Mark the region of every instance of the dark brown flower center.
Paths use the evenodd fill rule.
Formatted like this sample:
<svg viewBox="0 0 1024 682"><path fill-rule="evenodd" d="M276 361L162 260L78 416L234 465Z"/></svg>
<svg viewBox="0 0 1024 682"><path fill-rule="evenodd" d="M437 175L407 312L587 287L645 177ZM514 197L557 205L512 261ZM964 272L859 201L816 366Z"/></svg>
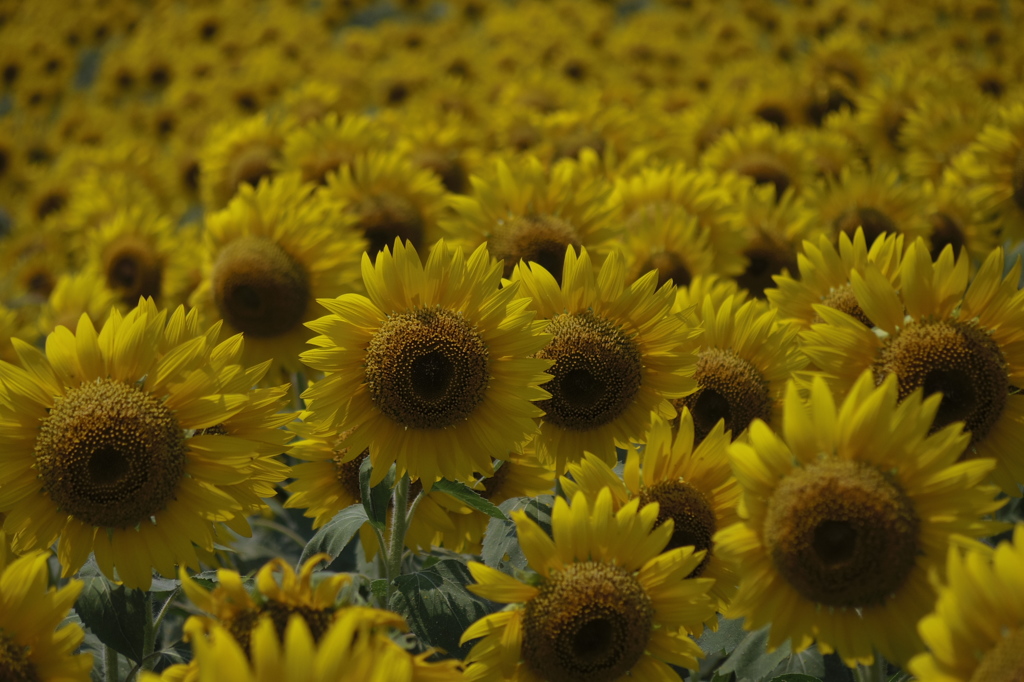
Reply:
<svg viewBox="0 0 1024 682"><path fill-rule="evenodd" d="M0 629L0 682L39 682L40 679L33 665L28 659L29 647L20 644L8 637Z"/></svg>
<svg viewBox="0 0 1024 682"><path fill-rule="evenodd" d="M703 573L712 555L713 543L713 536L717 529L717 518L706 496L699 490L690 484L683 481L664 481L642 490L640 507L653 502L659 503L659 512L655 526L660 526L668 519L672 519L674 523L673 533L665 551L680 547L693 546L696 551L707 550L704 560L686 577L698 577Z"/></svg>
<svg viewBox="0 0 1024 682"><path fill-rule="evenodd" d="M822 300L822 304L851 316L870 328L875 327L873 323L860 306L850 284L846 284L839 287L831 289ZM816 313L813 322L818 323L824 321Z"/></svg>
<svg viewBox="0 0 1024 682"><path fill-rule="evenodd" d="M932 232L930 237L931 245L931 254L933 261L937 259L947 245L952 245L954 256L958 256L967 243L963 230L959 224L945 212L935 212L928 217L932 227Z"/></svg>
<svg viewBox="0 0 1024 682"><path fill-rule="evenodd" d="M125 236L109 246L104 253L104 268L108 287L119 294L121 301L127 305L134 307L141 297L160 298L163 269L163 259L154 250L152 245L141 239L131 236Z"/></svg>
<svg viewBox="0 0 1024 682"><path fill-rule="evenodd" d="M610 682L624 676L643 655L650 635L654 613L651 601L636 577L617 566L596 562L573 563L548 578L537 596L526 604L523 622L523 657L530 670L541 679L565 682Z"/></svg>
<svg viewBox="0 0 1024 682"><path fill-rule="evenodd" d="M725 427L735 437L745 430L753 419L758 418L770 423L773 403L770 396L768 383L753 365L730 349L708 348L699 353L694 377L699 386L697 391L675 401L677 408L688 407L694 420L695 443L702 442L720 420L725 420Z"/></svg>
<svg viewBox="0 0 1024 682"><path fill-rule="evenodd" d="M386 247L393 248L396 238L405 242L410 240L417 249L424 247L425 226L422 215L415 205L407 199L393 194L382 193L369 196L357 203L356 212L359 216L357 225L363 232L368 242L367 252L373 257Z"/></svg>
<svg viewBox="0 0 1024 682"><path fill-rule="evenodd" d="M943 397L932 427L933 431L957 421L963 421L971 434L971 442L974 446L985 437L1002 413L1010 388L1005 361L998 345L987 332L973 324L950 320L911 322L895 336L888 340L874 366L876 380L880 382L890 372L898 376L900 399L904 398L917 388L923 388L925 396L940 391Z"/></svg>
<svg viewBox="0 0 1024 682"><path fill-rule="evenodd" d="M424 308L390 315L371 340L367 349L365 367L366 382L371 399L380 411L406 428L439 429L454 426L466 420L484 399L489 380L489 355L487 347L475 329L460 314L444 309L428 309Z"/></svg>
<svg viewBox="0 0 1024 682"><path fill-rule="evenodd" d="M791 179L786 168L778 159L766 154L752 154L734 165L734 170L753 179L756 184L773 184L776 191L776 199L780 198L791 183Z"/></svg>
<svg viewBox="0 0 1024 682"><path fill-rule="evenodd" d="M786 243L766 239L761 240L744 250L744 255L747 259L748 263L743 273L735 278L738 285L747 290L754 296L763 299L765 289L775 287L773 275L781 274L784 269L792 273L797 272L797 262L793 249Z"/></svg>
<svg viewBox="0 0 1024 682"><path fill-rule="evenodd" d="M245 236L232 241L221 250L213 269L213 290L215 302L223 319L235 328L253 337L264 338L279 336L293 330L303 321L311 294L309 277L305 268L275 242L265 237Z"/></svg>
<svg viewBox="0 0 1024 682"><path fill-rule="evenodd" d="M66 396L57 398L48 416L41 424L35 447L37 469L45 490L62 511L92 526L119 528L135 527L163 509L174 497L179 481L184 474L187 447L184 433L173 413L161 402L148 393L117 380L101 379L69 390Z"/></svg>
<svg viewBox="0 0 1024 682"><path fill-rule="evenodd" d="M544 267L560 284L567 247L572 246L578 253L581 243L578 232L571 224L560 218L548 215L526 215L514 217L507 222L497 226L488 242L488 248L493 256L504 261L505 276L509 277L520 260L527 262L535 262Z"/></svg>
<svg viewBox="0 0 1024 682"><path fill-rule="evenodd" d="M1019 682L1024 679L1024 628L1018 628L1002 636L996 645L985 653L970 679L970 682Z"/></svg>
<svg viewBox="0 0 1024 682"><path fill-rule="evenodd" d="M618 418L634 400L641 387L642 358L637 343L614 322L590 312L575 314L560 314L551 319L547 331L555 337L537 356L555 363L548 371L554 378L543 386L553 397L538 403L546 412L544 419L564 429L583 431L597 428Z"/></svg>
<svg viewBox="0 0 1024 682"><path fill-rule="evenodd" d="M261 179L268 177L273 173L273 166L277 156L277 150L271 146L262 144L257 144L244 149L234 158L229 163L227 177L227 185L232 196L240 185L247 184L256 187Z"/></svg>
<svg viewBox="0 0 1024 682"><path fill-rule="evenodd" d="M858 228L862 226L866 243L870 247L876 239L886 233L893 234L899 231L897 226L888 216L878 209L870 207L859 207L845 211L835 219L834 226L837 231L844 232L852 237Z"/></svg>
<svg viewBox="0 0 1024 682"><path fill-rule="evenodd" d="M826 606L858 608L880 605L901 588L912 570L919 552L919 520L912 501L890 478L877 469L863 462L827 460L794 470L779 483L770 500L764 527L764 540L776 569L803 597Z"/></svg>
<svg viewBox="0 0 1024 682"><path fill-rule="evenodd" d="M685 261L678 253L670 251L662 251L652 254L635 272L634 279L638 279L653 269L658 272L658 284L659 288L670 280L678 287L688 286L692 280L692 275Z"/></svg>

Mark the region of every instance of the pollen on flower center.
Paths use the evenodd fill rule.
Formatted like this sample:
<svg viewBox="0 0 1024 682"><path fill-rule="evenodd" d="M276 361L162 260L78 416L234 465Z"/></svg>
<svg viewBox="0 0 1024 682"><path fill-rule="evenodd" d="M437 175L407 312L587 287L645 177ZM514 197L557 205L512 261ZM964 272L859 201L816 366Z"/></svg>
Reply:
<svg viewBox="0 0 1024 682"><path fill-rule="evenodd" d="M268 238L247 236L235 240L225 246L218 256L213 272L214 300L223 318L234 327L253 337L263 338L281 335L295 328L304 318L310 295L310 283L307 271L279 246Z"/></svg>
<svg viewBox="0 0 1024 682"><path fill-rule="evenodd" d="M659 511L655 526L660 526L668 519L672 519L674 523L673 534L665 550L694 545L695 551L707 550L707 554L701 562L687 577L697 577L702 574L712 555L713 543L712 539L717 529L717 521L714 510L704 494L699 490L685 481L663 481L642 490L640 507L653 502L659 503Z"/></svg>
<svg viewBox="0 0 1024 682"><path fill-rule="evenodd" d="M494 257L504 262L505 276L509 277L520 260L527 262L537 262L560 283L567 246L571 246L578 252L581 243L578 233L572 225L558 217L547 215L527 215L517 217L495 231L488 242L488 249Z"/></svg>
<svg viewBox="0 0 1024 682"><path fill-rule="evenodd" d="M7 682L38 682L39 678L34 668L28 658L28 648L8 638L0 630L0 680Z"/></svg>
<svg viewBox="0 0 1024 682"><path fill-rule="evenodd" d="M139 389L113 379L101 379L70 390L65 397L58 397L49 415L41 424L35 447L37 469L45 490L62 511L89 525L114 528L132 528L160 511L172 500L185 468L187 446L184 433L173 413L159 400Z"/></svg>
<svg viewBox="0 0 1024 682"><path fill-rule="evenodd" d="M523 657L527 666L541 679L569 682L610 682L619 678L632 668L644 653L650 635L654 612L650 598L636 578L618 566L596 562L573 563L551 576L542 587L538 596L526 604L523 625Z"/></svg>
<svg viewBox="0 0 1024 682"><path fill-rule="evenodd" d="M554 337L546 348L539 352L537 357L555 361L548 371L554 378L544 386L553 397L538 403L546 412L546 420L562 428L581 431L599 427L618 418L633 401L641 386L642 359L637 343L616 324L591 312L576 314L560 314L551 319L547 332Z"/></svg>
<svg viewBox="0 0 1024 682"><path fill-rule="evenodd" d="M832 288L822 300L822 304L851 316L870 328L875 327L873 323L860 306L854 293L851 285L848 283L839 287ZM814 319L815 323L823 322L822 318L816 314Z"/></svg>
<svg viewBox="0 0 1024 682"><path fill-rule="evenodd" d="M677 408L688 407L693 417L696 444L701 442L721 419L725 419L725 428L738 436L756 417L770 423L772 412L772 403L768 383L755 367L730 349L709 348L700 352L694 376L699 386L697 391L676 401Z"/></svg>
<svg viewBox="0 0 1024 682"><path fill-rule="evenodd" d="M108 286L120 294L121 301L134 307L140 297L149 297L158 298L161 292L162 268L161 260L148 244L134 237L128 236L107 248L104 253L104 270Z"/></svg>
<svg viewBox="0 0 1024 682"><path fill-rule="evenodd" d="M487 347L475 329L461 316L451 311L438 308L413 310L389 316L369 343L365 361L365 376L370 398L381 412L406 428L437 429L449 427L464 421L483 400L489 381L488 367L489 355Z"/></svg>
<svg viewBox="0 0 1024 682"><path fill-rule="evenodd" d="M827 606L857 608L880 605L903 585L914 566L919 550L920 522L912 502L900 488L879 470L863 462L833 460L820 462L794 471L781 481L770 499L764 529L764 540L776 569L805 598Z"/></svg>
<svg viewBox="0 0 1024 682"><path fill-rule="evenodd" d="M1004 359L997 343L982 329L975 325L946 320L942 321L918 321L908 324L906 328L887 342L874 366L877 381L894 372L898 378L900 399L922 386L926 396L939 391L943 397L932 427L936 430L956 421L964 421L974 444L982 440L999 418L1005 405L1010 388Z"/></svg>
<svg viewBox="0 0 1024 682"><path fill-rule="evenodd" d="M969 682L1017 682L1024 678L1024 628L1018 628L1001 638L999 642L991 649L985 653Z"/></svg>

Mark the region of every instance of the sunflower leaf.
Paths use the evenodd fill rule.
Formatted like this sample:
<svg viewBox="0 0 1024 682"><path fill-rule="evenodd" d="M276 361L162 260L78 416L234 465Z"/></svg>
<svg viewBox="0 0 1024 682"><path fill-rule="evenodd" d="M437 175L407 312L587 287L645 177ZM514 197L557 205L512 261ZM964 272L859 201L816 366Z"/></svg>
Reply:
<svg viewBox="0 0 1024 682"><path fill-rule="evenodd" d="M455 559L444 559L427 569L395 578L394 583L396 590L390 601L390 608L404 616L413 632L426 644L442 649L446 655L462 658L468 653L471 645L459 646L460 636L472 623L494 610L494 604L469 592L465 586L474 581L466 565Z"/></svg>
<svg viewBox="0 0 1024 682"><path fill-rule="evenodd" d="M115 585L103 576L83 578L84 586L75 604L75 611L86 626L102 643L135 662L139 662L143 655L143 634L146 628L146 592Z"/></svg>
<svg viewBox="0 0 1024 682"><path fill-rule="evenodd" d="M495 505L470 488L464 483L442 479L434 483L434 489L444 493L464 504L493 518L501 520L508 520L504 513Z"/></svg>
<svg viewBox="0 0 1024 682"><path fill-rule="evenodd" d="M361 526L369 520L363 504L357 503L339 511L335 516L316 532L303 549L299 562L303 563L312 555L323 552L331 556L332 560L336 559L356 534Z"/></svg>
<svg viewBox="0 0 1024 682"><path fill-rule="evenodd" d="M545 531L550 532L551 524L551 511L555 496L548 494L535 497L524 497L512 498L501 504L499 508L507 518L503 520L495 518L489 522L482 542L482 557L486 565L510 574L527 568L528 562L519 545L515 525L509 516L514 511L521 510L532 520L540 525Z"/></svg>
<svg viewBox="0 0 1024 682"><path fill-rule="evenodd" d="M735 648L723 664L719 667L718 672L723 674L731 672L735 674L737 682L751 681L756 682L767 679L780 663L792 653L788 641L784 643L771 653L766 652L770 625L765 627L749 633Z"/></svg>
<svg viewBox="0 0 1024 682"><path fill-rule="evenodd" d="M387 520L387 514L395 481L395 469L393 465L382 481L376 486L371 489L370 484L372 473L371 458L367 457L361 464L359 474L359 483L362 502L368 521L381 532L385 531Z"/></svg>

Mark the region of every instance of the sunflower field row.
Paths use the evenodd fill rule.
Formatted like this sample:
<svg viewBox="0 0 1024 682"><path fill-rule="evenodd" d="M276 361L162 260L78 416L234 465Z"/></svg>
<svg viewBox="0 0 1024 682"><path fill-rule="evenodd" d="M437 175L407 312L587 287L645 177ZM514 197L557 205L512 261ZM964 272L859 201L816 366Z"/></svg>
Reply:
<svg viewBox="0 0 1024 682"><path fill-rule="evenodd" d="M1024 4L1011 0L0 0L0 682L627 682L1012 682L1024 679L1024 50Z"/></svg>

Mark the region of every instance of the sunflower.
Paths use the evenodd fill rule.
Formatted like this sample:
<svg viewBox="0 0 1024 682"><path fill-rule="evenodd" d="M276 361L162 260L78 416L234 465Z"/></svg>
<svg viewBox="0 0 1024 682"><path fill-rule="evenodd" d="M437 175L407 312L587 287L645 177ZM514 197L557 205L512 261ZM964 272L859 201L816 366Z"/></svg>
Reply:
<svg viewBox="0 0 1024 682"><path fill-rule="evenodd" d="M82 314L86 314L95 326L102 326L112 308L116 307L120 309L118 295L107 286L104 276L98 269L88 268L75 273L65 273L58 276L50 296L39 312L38 321L38 330L44 337L59 326L63 326L74 332ZM15 363L14 357L2 358ZM137 298L132 304L137 303Z"/></svg>
<svg viewBox="0 0 1024 682"><path fill-rule="evenodd" d="M915 632L917 620L931 608L933 596L928 584L928 571L941 567L952 532L975 537L996 533L1003 525L980 518L1003 505L994 499L997 489L981 484L995 463L991 460L957 461L969 438L957 424L929 433L940 402L938 395L925 399L918 390L900 402L895 376L876 387L873 375L865 371L837 410L831 390L820 376L814 379L808 403L803 401L795 383L790 384L785 398L783 438L759 420L752 424L748 443L733 442L729 453L733 471L741 487L740 522L716 533L715 550L740 575L740 585L727 615L744 618L744 627L751 630L770 625L767 645L771 650L790 639L794 653L804 650L816 639L822 653L836 652L850 666L872 663L875 649L887 659L901 665L924 647Z"/></svg>
<svg viewBox="0 0 1024 682"><path fill-rule="evenodd" d="M440 221L441 229L471 249L485 241L493 256L504 261L504 274L507 278L520 260L539 263L559 279L566 247L590 248L602 253L611 246L611 239L616 235L614 203L609 203L610 185L592 169L596 164L586 163L588 153L583 153L583 162L565 158L548 169L535 156L526 155L509 163L502 159L496 160L488 175L471 177L473 192L467 196L450 196L449 203L455 215Z"/></svg>
<svg viewBox="0 0 1024 682"><path fill-rule="evenodd" d="M946 172L936 188L926 185L929 206L928 218L933 228L929 236L932 258L937 259L947 244L951 245L955 255L965 248L973 262L981 262L998 243L998 221L987 216L970 198L969 190L960 176L952 172Z"/></svg>
<svg viewBox="0 0 1024 682"><path fill-rule="evenodd" d="M695 278L715 274L717 257L709 231L702 229L698 218L681 207L669 205L658 205L637 212L628 222L624 233L625 247L622 251L627 260L628 282L634 282L652 270L657 272L657 286L662 286L670 281L678 287L688 286Z"/></svg>
<svg viewBox="0 0 1024 682"><path fill-rule="evenodd" d="M329 112L324 117L311 120L293 128L285 136L282 157L278 163L282 171L299 171L303 182L325 184L330 173L335 172L348 165L356 158L371 151L388 147L387 130L373 119L367 116L352 114L341 116L334 112Z"/></svg>
<svg viewBox="0 0 1024 682"><path fill-rule="evenodd" d="M764 290L767 300L779 311L781 320L794 323L806 329L821 319L816 311L815 305L824 305L847 314L869 326L874 325L858 304L850 283L851 271L862 271L870 263L876 266L890 281L897 282L904 241L903 235L890 234L873 242L869 249L862 229L857 229L852 238L844 232L838 236L838 250L827 236L821 235L815 240L804 240L802 253L797 256L799 278L781 274L775 277L776 288Z"/></svg>
<svg viewBox="0 0 1024 682"><path fill-rule="evenodd" d="M240 188L246 186L255 187L260 179L272 175L280 158L284 140L277 126L269 122L264 114L258 114L240 122L236 121L225 122L212 129L200 158L200 191L203 203L207 210L217 210L224 207Z"/></svg>
<svg viewBox="0 0 1024 682"><path fill-rule="evenodd" d="M652 271L626 288L624 262L618 251L612 252L598 272L585 248L578 257L570 247L565 253L562 285L540 265L518 265L512 279L521 283L521 296L530 296L552 339L537 356L553 362L548 374L553 378L545 386L551 397L537 404L545 411L534 445L543 462L555 461L557 472L563 472L567 461L578 461L586 450L611 462L617 445L640 439L649 427L652 410L669 419L676 414L669 400L692 393L696 386L693 375L697 330L689 327L684 317L671 312L675 297L673 285L657 286L657 273Z"/></svg>
<svg viewBox="0 0 1024 682"><path fill-rule="evenodd" d="M362 232L368 243L367 252L374 255L398 239L412 242L414 246L421 249L436 242L440 236L437 221L444 207L445 190L439 179L429 170L417 168L410 159L397 152L371 152L354 157L336 173L328 175L325 186L320 192L321 198L327 203L336 202L341 203L341 211L353 217L356 229Z"/></svg>
<svg viewBox="0 0 1024 682"><path fill-rule="evenodd" d="M71 623L59 628L83 588L84 582L73 579L59 589L48 587L50 575L48 564L50 551L34 551L13 560L5 566L0 563L0 672L5 680L31 680L35 682L88 682L92 668L92 655L87 653L74 654L85 636L80 625Z"/></svg>
<svg viewBox="0 0 1024 682"><path fill-rule="evenodd" d="M1024 335L1024 290L1017 289L1021 268L1020 261L1003 277L1005 254L1001 247L991 251L968 287L969 264L965 253L955 260L949 246L933 264L924 240L918 240L907 250L901 268L899 291L876 267L851 273L854 296L860 308L873 323L875 330L850 317L819 306L815 308L825 321L802 333L804 351L818 367L830 375L833 386L841 393L866 369L871 368L879 382L888 374L896 374L901 399L921 387L926 394L943 393L934 428L963 420L970 435L968 455L993 458L998 462L992 477L1009 495L1020 496L1019 482L1024 482L1024 397L1017 389L1024 379L1024 359L1020 343Z"/></svg>
<svg viewBox="0 0 1024 682"><path fill-rule="evenodd" d="M741 304L747 300L748 294L747 290L741 290L733 278L723 277L714 274L706 276L698 275L686 286L677 287L673 312L680 313L693 317L695 326L700 323L696 316L701 313L705 297L710 296L714 307L718 309L727 298L733 297L735 306Z"/></svg>
<svg viewBox="0 0 1024 682"><path fill-rule="evenodd" d="M731 171L750 178L756 183L775 186L775 197L781 198L788 187L793 187L797 193L814 179L806 144L798 134L782 132L775 125L762 121L756 121L723 133L700 157L701 164L720 173Z"/></svg>
<svg viewBox="0 0 1024 682"><path fill-rule="evenodd" d="M735 574L715 555L713 537L716 531L737 522L736 508L740 490L730 472L726 451L731 437L720 420L699 444L695 443L694 423L688 409L682 408L677 430L668 422L655 414L641 454L633 447L628 448L624 472L621 479L608 464L589 453L579 462L567 466L572 478L562 476L559 481L566 496L572 499L579 490L589 499L595 499L602 488L607 487L612 491L613 507L616 511L631 500L639 498L641 506L654 502L660 504L656 527L671 518L675 527L666 549L689 546L705 553L704 558L687 577L702 577L715 579L710 594L716 601L718 611L724 611L735 588Z"/></svg>
<svg viewBox="0 0 1024 682"><path fill-rule="evenodd" d="M198 568L197 549L212 552L215 525L225 523L246 532L248 526L240 516L250 509L249 499L259 482L249 482L249 477L266 478L262 441L204 433L247 407L252 374L238 364L242 343L238 337L214 347L218 328L201 329L196 313L158 311L150 298L123 317L115 308L98 335L88 315L81 316L75 334L60 326L47 338L45 355L22 341L14 342L21 366L0 362L0 425L6 434L6 456L0 471L0 512L5 513L4 530L13 536L13 548L19 552L49 546L59 538L58 552L65 577L78 571L92 551L103 573L114 580L115 572L128 587L149 589L153 567L167 577L173 576L176 563Z"/></svg>
<svg viewBox="0 0 1024 682"><path fill-rule="evenodd" d="M531 567L539 575L525 583L477 562L468 564L476 583L468 588L485 599L516 605L478 620L463 633L462 643L481 638L467 655L465 679L475 681L521 680L525 682L605 682L645 679L680 680L668 664L696 669L701 650L685 633L702 631L702 623L714 615L714 604L706 595L713 581L707 578L686 578L700 565L705 555L688 546L664 551L674 531L670 519L657 526L659 506L652 503L640 508L640 499L634 499L613 512L613 494L606 488L601 490L591 506L582 491L574 496L571 505L557 497L552 514L553 540L522 512L513 512L520 543Z"/></svg>
<svg viewBox="0 0 1024 682"><path fill-rule="evenodd" d="M978 680L1001 682L1019 679L1024 672L1021 643L1024 635L1024 585L1019 568L1024 560L1024 524L1017 523L1011 542L1000 543L993 551L986 546L973 547L966 553L959 547L951 546L947 557L945 582L938 585L938 597L933 611L921 620L917 628L931 651L912 658L907 668L922 682L972 682Z"/></svg>
<svg viewBox="0 0 1024 682"><path fill-rule="evenodd" d="M697 443L701 442L720 420L725 420L727 428L735 438L744 433L754 418L776 426L779 420L782 395L787 381L807 364L807 359L795 343L799 328L789 323L779 322L777 312L762 301L754 299L742 303L731 296L717 306L710 295L702 302L697 316L703 326L694 378L698 385L698 390L673 402L677 408L686 407L692 415Z"/></svg>
<svg viewBox="0 0 1024 682"><path fill-rule="evenodd" d="M906 151L902 167L910 178L940 181L953 159L973 142L983 124L991 122L996 108L982 95L966 87L953 87L939 93L921 92L916 99L915 106L906 112L906 118L899 132L899 143Z"/></svg>
<svg viewBox="0 0 1024 682"><path fill-rule="evenodd" d="M414 247L396 240L393 250L381 250L374 261L363 255L363 279L368 295L350 294L318 301L331 313L307 325L320 334L309 342L317 347L302 354L302 362L327 375L304 393L313 422L321 422L340 433L349 431L347 460L370 448L374 484L381 482L391 463L396 461L399 475L407 473L428 488L439 478L470 481L475 472L491 474L491 456L510 451L534 432L541 409L530 403L549 396L539 385L547 379L548 360L529 358L543 348L549 337L539 333L527 300L514 300L518 285L498 289L503 266L490 257L484 244L467 257L439 241L424 265Z"/></svg>
<svg viewBox="0 0 1024 682"><path fill-rule="evenodd" d="M189 300L209 320L224 319L226 333L243 332L246 336L246 357L255 363L272 357L276 367L291 371L299 370L298 354L304 348L309 333L302 324L316 317L316 298L337 295L355 288L358 277L358 259L364 243L351 228L349 219L313 196L314 185L305 184L292 172L261 183L257 188L242 187L226 208L206 218L206 240L202 281Z"/></svg>

